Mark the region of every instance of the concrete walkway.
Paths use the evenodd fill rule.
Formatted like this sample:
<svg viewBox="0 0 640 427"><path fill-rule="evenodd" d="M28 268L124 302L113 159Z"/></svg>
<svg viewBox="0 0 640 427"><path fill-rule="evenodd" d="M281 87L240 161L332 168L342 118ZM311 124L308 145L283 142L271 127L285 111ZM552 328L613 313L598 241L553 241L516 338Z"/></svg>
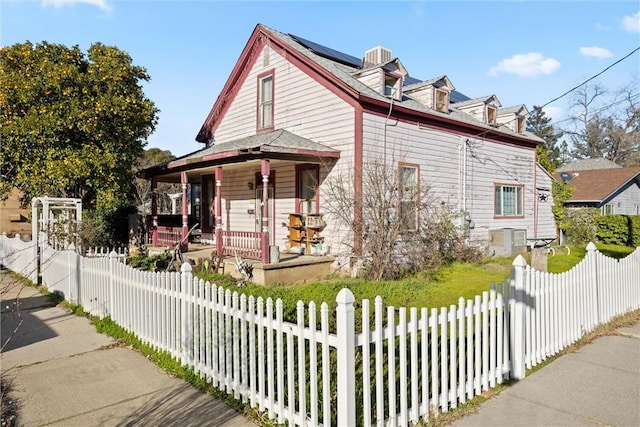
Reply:
<svg viewBox="0 0 640 427"><path fill-rule="evenodd" d="M190 426L244 426L252 424L225 404L211 396L202 393L180 379L171 377L135 350L115 346L111 338L98 333L86 318L76 316L54 306L34 288L23 286L5 272L0 272L1 326L0 346L4 345L0 358L0 367L3 378L10 383L19 406L18 426L52 425L57 426L171 425Z"/></svg>
<svg viewBox="0 0 640 427"><path fill-rule="evenodd" d="M640 426L640 322L631 327L617 329L615 335L600 337L576 351L562 356L548 365L514 384L497 396L483 403L476 413L456 422L453 426Z"/></svg>

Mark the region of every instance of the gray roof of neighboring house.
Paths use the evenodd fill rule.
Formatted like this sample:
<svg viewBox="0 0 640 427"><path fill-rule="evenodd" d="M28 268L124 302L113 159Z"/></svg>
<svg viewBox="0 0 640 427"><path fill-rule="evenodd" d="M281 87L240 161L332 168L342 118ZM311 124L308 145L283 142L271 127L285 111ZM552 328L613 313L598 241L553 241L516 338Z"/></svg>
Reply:
<svg viewBox="0 0 640 427"><path fill-rule="evenodd" d="M340 80L361 94L374 99L389 102L388 98L363 83L353 76L354 71L360 70L361 64L357 67L354 57L290 34L286 34L262 25L264 29L270 32L276 37L284 41L297 51L328 71ZM519 134L506 127L495 127L477 120L468 114L457 110L455 106L470 102L468 97L454 90L450 96L451 103L449 113L442 113L428 107L423 104L408 97L404 97L398 104L415 111L448 118L464 123L484 128L489 131L521 136L535 142L544 142L544 140L529 132ZM421 81L410 77L406 79L407 83L415 84ZM340 56L352 60L337 60L333 55ZM490 95L478 99L487 99L494 95Z"/></svg>
<svg viewBox="0 0 640 427"><path fill-rule="evenodd" d="M588 159L578 160L567 164L557 169L557 172L563 172L576 171L587 170L604 169L619 168L623 167L605 158L595 158L593 159Z"/></svg>

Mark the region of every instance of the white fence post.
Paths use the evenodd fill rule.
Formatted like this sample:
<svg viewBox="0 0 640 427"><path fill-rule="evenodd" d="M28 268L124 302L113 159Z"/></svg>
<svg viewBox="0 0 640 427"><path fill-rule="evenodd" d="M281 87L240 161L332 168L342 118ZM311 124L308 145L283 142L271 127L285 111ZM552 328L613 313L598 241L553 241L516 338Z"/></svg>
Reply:
<svg viewBox="0 0 640 427"><path fill-rule="evenodd" d="M114 277L115 263L117 259L117 254L113 250L109 255L109 311L108 315L114 320L114 309L115 305L114 294L114 285L115 279Z"/></svg>
<svg viewBox="0 0 640 427"><path fill-rule="evenodd" d="M336 298L337 306L336 310L337 332L337 425L342 426L351 426L355 425L356 416L355 371L355 329L354 308L353 304L355 300L353 295L349 289L343 288L338 294Z"/></svg>
<svg viewBox="0 0 640 427"><path fill-rule="evenodd" d="M512 285L513 291L511 295L511 306L513 311L510 317L511 325L511 338L510 343L511 349L510 353L511 369L511 376L517 380L525 378L525 344L524 340L525 332L525 305L527 299L525 277L526 260L520 255L513 260L511 275Z"/></svg>
<svg viewBox="0 0 640 427"><path fill-rule="evenodd" d="M601 299L599 286L600 286L598 275L599 274L598 269L597 252L596 254L597 248L593 242L589 242L586 247L587 251L587 257L589 261L591 271L590 272L590 277L593 282L593 288L595 301L596 315L596 324L598 325L602 322L601 315Z"/></svg>
<svg viewBox="0 0 640 427"><path fill-rule="evenodd" d="M184 262L181 267L181 274L180 276L181 282L180 296L181 302L181 362L184 366L192 358L191 353L192 349L191 340L192 339L190 331L191 327L191 308L193 289L192 267L189 262ZM231 349L227 349L229 356L231 353Z"/></svg>

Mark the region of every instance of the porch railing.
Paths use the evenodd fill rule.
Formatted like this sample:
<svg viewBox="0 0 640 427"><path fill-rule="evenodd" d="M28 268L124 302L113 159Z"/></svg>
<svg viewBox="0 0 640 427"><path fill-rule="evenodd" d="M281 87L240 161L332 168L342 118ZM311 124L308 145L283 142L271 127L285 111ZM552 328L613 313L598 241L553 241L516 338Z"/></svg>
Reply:
<svg viewBox="0 0 640 427"><path fill-rule="evenodd" d="M261 259L261 232L235 231L226 231L222 230L222 237L223 255L228 256L234 256L236 253L242 257L254 259Z"/></svg>
<svg viewBox="0 0 640 427"><path fill-rule="evenodd" d="M177 227L157 226L157 244L161 246L173 246L177 243L182 240L182 227Z"/></svg>

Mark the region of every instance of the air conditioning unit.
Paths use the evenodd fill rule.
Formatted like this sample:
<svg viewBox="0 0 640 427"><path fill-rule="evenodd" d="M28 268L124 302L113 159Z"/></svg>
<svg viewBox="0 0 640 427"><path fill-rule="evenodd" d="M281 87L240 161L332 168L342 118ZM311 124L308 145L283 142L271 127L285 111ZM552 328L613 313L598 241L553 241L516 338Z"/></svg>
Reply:
<svg viewBox="0 0 640 427"><path fill-rule="evenodd" d="M522 229L504 228L502 229L490 230L489 254L493 256L512 256L524 251L526 248L526 230Z"/></svg>
<svg viewBox="0 0 640 427"><path fill-rule="evenodd" d="M377 46L365 52L365 62L369 64L374 65L385 63L392 59L392 50L388 49L381 46Z"/></svg>

